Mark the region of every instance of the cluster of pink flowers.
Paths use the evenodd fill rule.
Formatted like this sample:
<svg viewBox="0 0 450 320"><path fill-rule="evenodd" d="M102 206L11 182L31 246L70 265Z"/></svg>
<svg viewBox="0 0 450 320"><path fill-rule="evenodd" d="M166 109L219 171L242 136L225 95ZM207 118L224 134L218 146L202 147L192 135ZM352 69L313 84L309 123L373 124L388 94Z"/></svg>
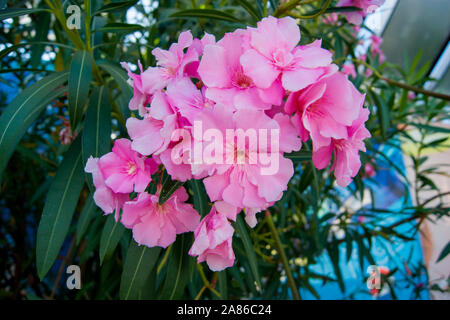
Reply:
<svg viewBox="0 0 450 320"><path fill-rule="evenodd" d="M376 9L384 4L385 0L339 0L337 7L345 7L349 6L356 7L361 9L360 11L344 12L343 14L349 22L353 24L358 26L362 24L363 20L368 14L373 13Z"/></svg>
<svg viewBox="0 0 450 320"><path fill-rule="evenodd" d="M296 21L289 17L278 19L269 16L258 23L256 28L240 29L226 35L217 42L213 35L206 34L200 39L194 39L190 31L181 32L177 43L171 45L169 50L155 49L151 52L157 60L157 66L143 70L139 64L140 74L135 74L124 64L135 92L128 106L138 114L128 119L126 125L130 139L116 139L112 152L98 159L90 157L85 170L92 173L95 187L94 201L107 214L113 212L125 227L132 229L134 238L139 244L166 247L174 242L177 234L194 231L195 240L189 252L192 256L198 256L198 262L206 261L212 270L221 270L234 264L234 255L232 247L233 228L231 223L241 211L245 211L245 219L252 228L257 222L256 213L266 209L280 199L294 173L294 163L283 154L300 150L303 141L312 140L314 165L321 170L328 166L334 153L333 170L339 185L346 187L357 173L361 165L358 152L365 149L363 140L370 136L364 125L370 111L363 108L364 97L332 62L332 53L322 48L319 40L307 45L299 45L300 31ZM226 137L228 130L243 131L252 128L259 132L266 130L279 132L276 148L272 145L244 143L236 146L236 138L223 144L223 152L212 154L199 164L192 160L192 144L209 142L205 135L195 136L195 123L201 123L203 130L212 129ZM162 172L162 166L173 180L202 179L210 201L214 203L210 213L202 219L191 204L186 203L189 195L182 186L162 205L157 204L162 185L158 184L153 195L146 190L153 174ZM262 173L267 166L262 157L269 150L279 165L271 175ZM218 159L231 158L232 162L208 161ZM193 133L194 139L187 139L186 134ZM236 160L240 155L246 161L240 162Z"/></svg>

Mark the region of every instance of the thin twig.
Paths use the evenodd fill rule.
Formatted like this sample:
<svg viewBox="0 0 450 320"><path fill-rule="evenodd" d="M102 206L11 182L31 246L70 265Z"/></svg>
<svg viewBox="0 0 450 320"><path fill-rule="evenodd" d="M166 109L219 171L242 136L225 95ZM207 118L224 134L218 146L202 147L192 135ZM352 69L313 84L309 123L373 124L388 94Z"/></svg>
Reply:
<svg viewBox="0 0 450 320"><path fill-rule="evenodd" d="M272 233L278 253L281 259L284 268L286 273L287 279L288 284L291 289L294 300L300 300L300 298L293 276L290 267L279 236L275 226L273 222L272 217L269 210L265 211L267 221Z"/></svg>
<svg viewBox="0 0 450 320"><path fill-rule="evenodd" d="M70 260L72 252L75 242L76 238L76 234L74 234L72 240L67 254L62 261L56 277L52 291L50 297L50 299L54 299L55 294L59 283L65 266Z"/></svg>

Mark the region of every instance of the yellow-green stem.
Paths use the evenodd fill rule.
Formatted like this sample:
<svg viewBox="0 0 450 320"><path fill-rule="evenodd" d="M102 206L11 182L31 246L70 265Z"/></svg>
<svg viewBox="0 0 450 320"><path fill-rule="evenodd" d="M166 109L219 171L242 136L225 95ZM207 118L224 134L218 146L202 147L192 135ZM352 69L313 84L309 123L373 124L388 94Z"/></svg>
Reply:
<svg viewBox="0 0 450 320"><path fill-rule="evenodd" d="M300 298L294 279L285 253L278 233L273 221L270 211L266 209L265 215L266 213L266 218L270 229L272 233L278 253L281 259L282 264L287 276L287 282L292 291L292 295L294 300L300 300Z"/></svg>

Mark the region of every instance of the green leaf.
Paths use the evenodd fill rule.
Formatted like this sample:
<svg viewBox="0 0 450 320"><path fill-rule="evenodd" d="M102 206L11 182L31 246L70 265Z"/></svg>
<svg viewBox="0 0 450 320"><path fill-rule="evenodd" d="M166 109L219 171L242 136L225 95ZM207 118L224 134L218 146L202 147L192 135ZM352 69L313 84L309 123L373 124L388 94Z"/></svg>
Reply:
<svg viewBox="0 0 450 320"><path fill-rule="evenodd" d="M73 56L70 68L70 72L68 84L69 88L68 97L68 104L70 123L72 130L75 130L77 125L81 120L86 102L88 98L89 88L92 75L92 58L90 53L86 51L77 51Z"/></svg>
<svg viewBox="0 0 450 320"><path fill-rule="evenodd" d="M29 46L42 45L46 45L60 47L65 48L71 50L75 50L74 48L68 45L63 44L54 42L42 41L31 41L29 42L25 42L10 46L0 51L0 61L11 52L23 47Z"/></svg>
<svg viewBox="0 0 450 320"><path fill-rule="evenodd" d="M125 10L136 4L139 0L134 0L130 1L123 1L110 3L103 6L94 13L93 15L95 15L99 14L103 12L116 12L120 11Z"/></svg>
<svg viewBox="0 0 450 320"><path fill-rule="evenodd" d="M448 255L450 254L450 242L447 243L447 244L441 252L436 262L440 262L442 260Z"/></svg>
<svg viewBox="0 0 450 320"><path fill-rule="evenodd" d="M374 91L369 89L368 93L374 103L377 107L377 111L380 124L381 132L382 137L385 138L387 137L387 132L390 127L390 115L388 106L387 106L385 101L381 96L377 95Z"/></svg>
<svg viewBox="0 0 450 320"><path fill-rule="evenodd" d="M192 263L192 259L187 254L189 249L187 235L182 235L179 240L174 243L170 253L170 256L167 262L167 267L166 278L161 291L159 298L167 300L180 299L187 284L187 282L190 276L189 268L189 264Z"/></svg>
<svg viewBox="0 0 450 320"><path fill-rule="evenodd" d="M145 27L141 25L136 24L118 23L108 23L102 27L98 29L93 31L94 32L110 32L115 33L113 32L126 33L130 33L144 29Z"/></svg>
<svg viewBox="0 0 450 320"><path fill-rule="evenodd" d="M82 136L82 141L83 163L85 164L87 160L90 156L99 157L109 152L111 149L110 143L111 139L111 117L109 100L106 87L102 86L94 88L94 89L91 95L86 114Z"/></svg>
<svg viewBox="0 0 450 320"><path fill-rule="evenodd" d="M333 236L332 242L328 244L327 249L333 268L337 278L338 284L340 288L341 292L345 292L345 287L340 267L339 266L339 246L337 241L335 237Z"/></svg>
<svg viewBox="0 0 450 320"><path fill-rule="evenodd" d="M331 7L327 8L324 12L324 14L328 13L339 12L352 12L361 11L361 8L356 7L352 6L347 6L343 7ZM316 9L306 13L305 16L308 16L316 14L320 11L320 9Z"/></svg>
<svg viewBox="0 0 450 320"><path fill-rule="evenodd" d="M172 180L168 175L162 187L158 201L159 205L161 205L167 201L177 189L183 185L184 183L177 180Z"/></svg>
<svg viewBox="0 0 450 320"><path fill-rule="evenodd" d="M37 15L37 19L39 22L36 27L36 33L34 37L36 42L43 41L47 39L51 20L51 16L48 12L44 12ZM42 54L45 48L45 45L36 45L31 48L32 52L30 61L32 68L37 68L41 65L42 61L41 60Z"/></svg>
<svg viewBox="0 0 450 320"><path fill-rule="evenodd" d="M24 8L13 8L9 9L5 9L0 11L0 21L10 18L19 17L17 16L27 15L32 13L44 11L48 11L48 10L40 8L34 8L30 9Z"/></svg>
<svg viewBox="0 0 450 320"><path fill-rule="evenodd" d="M100 243L100 248L99 252L100 256L100 264L102 264L105 257L112 255L124 232L126 228L118 221L116 222L112 213L108 217L105 225L103 229L101 238Z"/></svg>
<svg viewBox="0 0 450 320"><path fill-rule="evenodd" d="M262 18L258 12L248 1L244 0L237 0L237 1L256 21L258 21Z"/></svg>
<svg viewBox="0 0 450 320"><path fill-rule="evenodd" d="M84 183L83 169L81 155L81 143L79 137L73 143L65 155L63 160L53 180L48 193L37 233L37 245L36 252L38 276L42 280L54 262L63 243L69 229L70 223L77 204L80 193Z"/></svg>
<svg viewBox="0 0 450 320"><path fill-rule="evenodd" d="M150 248L144 245L140 246L133 240L132 240L128 249L121 278L120 291L120 298L125 300L132 299L136 299L139 295L141 289L145 284L148 277L155 266L159 256L161 249L160 247L154 247Z"/></svg>
<svg viewBox="0 0 450 320"><path fill-rule="evenodd" d="M231 15L227 13L221 11L210 9L187 9L189 10L185 10L179 11L171 15L170 16L170 17L177 18L203 18L219 20L238 23L242 23L242 21Z"/></svg>
<svg viewBox="0 0 450 320"><path fill-rule="evenodd" d="M227 279L226 270L224 270L218 273L218 284L219 292L221 296L221 299L228 299L227 286Z"/></svg>
<svg viewBox="0 0 450 320"><path fill-rule="evenodd" d="M110 74L119 86L122 91L125 100L129 101L133 95L133 90L131 86L129 85L128 80L128 76L124 69L113 64L108 62L102 61L100 61L96 63L98 66Z"/></svg>
<svg viewBox="0 0 450 320"><path fill-rule="evenodd" d="M236 219L235 226L239 234L245 250L247 256L245 257L247 258L251 268L253 276L259 289L262 290L262 287L259 274L257 260L254 248L249 236L244 222L241 215L239 214Z"/></svg>
<svg viewBox="0 0 450 320"><path fill-rule="evenodd" d="M429 125L417 123L409 123L412 125L420 129L424 129L427 131L443 133L450 134L450 129L447 127L441 127Z"/></svg>
<svg viewBox="0 0 450 320"><path fill-rule="evenodd" d="M67 91L66 87L59 88L63 83L67 81L68 72L62 73L55 73L40 80L22 91L16 97L4 110L0 118L0 178L16 146L28 128L36 119L49 103Z"/></svg>
<svg viewBox="0 0 450 320"><path fill-rule="evenodd" d="M308 150L302 150L298 151L290 153L285 153L284 156L289 159L290 159L295 162L307 161L312 160L312 152Z"/></svg>
<svg viewBox="0 0 450 320"><path fill-rule="evenodd" d="M92 197L92 195L90 195L87 199L79 218L77 225L76 234L77 237L76 242L77 246L80 243L85 233L88 228L90 222L94 216L95 212L97 211L97 207Z"/></svg>
<svg viewBox="0 0 450 320"><path fill-rule="evenodd" d="M203 217L207 214L209 213L211 207L209 202L209 198L207 194L204 186L201 180L191 180L190 179L189 184L193 192L194 202L194 207L197 211Z"/></svg>

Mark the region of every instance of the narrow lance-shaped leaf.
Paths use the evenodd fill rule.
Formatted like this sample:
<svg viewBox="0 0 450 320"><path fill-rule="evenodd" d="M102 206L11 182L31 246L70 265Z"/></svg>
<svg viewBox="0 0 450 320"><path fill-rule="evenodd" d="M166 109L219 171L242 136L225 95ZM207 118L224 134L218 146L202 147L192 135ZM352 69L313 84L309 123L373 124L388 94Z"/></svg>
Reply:
<svg viewBox="0 0 450 320"><path fill-rule="evenodd" d="M437 260L436 261L436 262L440 262L442 260L450 254L450 243L449 241L442 251L439 256Z"/></svg>
<svg viewBox="0 0 450 320"><path fill-rule="evenodd" d="M89 52L83 50L81 51L77 51L73 56L70 68L69 83L68 81L69 89L68 95L69 113L70 123L72 130L75 130L76 126L81 120L86 102L88 98L89 88L92 75L92 58Z"/></svg>
<svg viewBox="0 0 450 320"><path fill-rule="evenodd" d="M132 240L128 249L121 278L120 289L120 298L125 300L132 299L138 299L140 291L145 284L148 277L155 266L160 254L161 248L159 247L154 247L150 248L144 245L140 246L133 240Z"/></svg>
<svg viewBox="0 0 450 320"><path fill-rule="evenodd" d="M257 8L254 8L252 4L245 0L237 0L237 1L256 21L258 21L262 18L256 9Z"/></svg>
<svg viewBox="0 0 450 320"><path fill-rule="evenodd" d="M82 136L82 142L83 162L85 163L90 156L99 157L105 154L111 150L110 144L111 128L111 116L109 100L106 87L102 86L94 89L91 95L86 114Z"/></svg>
<svg viewBox="0 0 450 320"><path fill-rule="evenodd" d="M38 274L41 279L45 276L50 268L53 264L60 250L69 229L70 223L77 204L80 193L84 183L82 162L81 155L81 142L78 137L74 142L64 156L64 158L53 180L48 193L37 233L37 250L36 248Z"/></svg>
<svg viewBox="0 0 450 320"><path fill-rule="evenodd" d="M235 225L245 249L250 266L258 288L261 290L262 288L258 269L258 265L256 255L250 238L243 220L240 213L237 217Z"/></svg>
<svg viewBox="0 0 450 320"><path fill-rule="evenodd" d="M100 243L100 248L99 252L100 256L100 264L102 264L105 258L109 256L113 253L125 230L125 227L118 221L116 222L112 214L107 217L106 223L103 229L101 238Z"/></svg>
<svg viewBox="0 0 450 320"><path fill-rule="evenodd" d="M131 1L123 1L110 3L103 6L94 13L94 15L101 14L99 13L106 12L115 12L125 10L136 4L139 0L133 0Z"/></svg>
<svg viewBox="0 0 450 320"><path fill-rule="evenodd" d="M3 19L14 18L20 16L29 14L42 11L47 11L46 9L38 8L30 8L32 9L24 8L12 8L8 9L5 9L0 11L0 21L5 20Z"/></svg>
<svg viewBox="0 0 450 320"><path fill-rule="evenodd" d="M204 18L216 20L222 20L230 22L240 23L243 21L241 21L232 15L221 11L210 9L187 9L189 10L185 10L179 11L171 15L170 16L170 17L179 18Z"/></svg>
<svg viewBox="0 0 450 320"><path fill-rule="evenodd" d="M136 24L118 23L107 23L102 27L96 30L93 31L96 32L101 32L120 33L131 33L140 30L144 28L144 26Z"/></svg>
<svg viewBox="0 0 450 320"><path fill-rule="evenodd" d="M211 205L210 207L209 199L202 181L198 180L190 180L189 183L191 188L193 192L194 207L202 217L206 215L210 210Z"/></svg>
<svg viewBox="0 0 450 320"><path fill-rule="evenodd" d="M36 119L49 103L67 91L67 87L60 87L63 83L67 81L68 72L62 73L55 73L40 80L21 92L16 97L4 110L0 118L0 178L13 151L20 140L28 128Z"/></svg>
<svg viewBox="0 0 450 320"><path fill-rule="evenodd" d="M83 237L85 233L88 228L89 224L97 210L97 207L92 197L92 195L90 195L86 201L86 202L81 213L77 224L76 235L77 236L76 243L78 245Z"/></svg>
<svg viewBox="0 0 450 320"><path fill-rule="evenodd" d="M110 74L116 82L120 88L122 92L120 98L127 103L129 102L133 95L133 90L128 81L128 76L124 69L111 63L103 61L98 61L97 64L98 66ZM128 118L130 114L128 107L128 105L123 103L119 103L119 107L121 107L121 111L124 118Z"/></svg>
<svg viewBox="0 0 450 320"><path fill-rule="evenodd" d="M188 244L188 235L185 234L179 237L179 238L172 247L169 259L167 263L167 268L166 278L161 291L159 298L168 300L179 299L182 297L183 291L187 284L190 275L189 272L189 263L193 263L192 258L187 253L189 249Z"/></svg>
<svg viewBox="0 0 450 320"><path fill-rule="evenodd" d="M183 185L185 183L175 180L173 180L168 176L165 181L162 187L158 201L159 205L161 205L167 201L177 189Z"/></svg>
<svg viewBox="0 0 450 320"><path fill-rule="evenodd" d="M306 161L312 160L312 152L308 150L301 150L299 151L298 151L290 153L285 153L284 156L285 157L292 160L293 162L297 162Z"/></svg>

